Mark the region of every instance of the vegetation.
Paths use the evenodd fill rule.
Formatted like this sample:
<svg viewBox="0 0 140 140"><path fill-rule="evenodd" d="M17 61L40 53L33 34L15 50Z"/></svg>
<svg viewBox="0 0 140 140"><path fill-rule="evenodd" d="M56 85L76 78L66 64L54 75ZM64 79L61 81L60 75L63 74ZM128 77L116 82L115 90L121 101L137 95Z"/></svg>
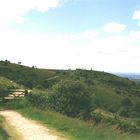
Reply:
<svg viewBox="0 0 140 140"><path fill-rule="evenodd" d="M5 119L1 116L0 117L0 140L17 140L21 139L19 135L20 134L16 134L18 133L14 131L16 130L12 129L14 128L10 126Z"/></svg>
<svg viewBox="0 0 140 140"><path fill-rule="evenodd" d="M58 131L63 133L68 139L73 140L94 140L92 139L99 140L113 140L111 139L118 140L138 140L140 136L136 136L128 133L123 134L118 131L115 130L115 127L112 131L112 127L105 125L102 124L97 126L97 125L94 124L89 122L85 122L81 120L75 119L70 118L62 115L58 113L47 111L42 111L34 108L29 108L27 109L23 109L17 110L21 113L26 117L33 119L38 121L44 125L51 126L49 127L54 128Z"/></svg>
<svg viewBox="0 0 140 140"><path fill-rule="evenodd" d="M8 140L9 139L9 135L7 133L3 128L3 126L4 118L0 116L0 140Z"/></svg>
<svg viewBox="0 0 140 140"><path fill-rule="evenodd" d="M39 69L37 69L34 67L31 68L16 64L10 63L10 62L6 60L7 61L0 61L0 75L9 79L16 82L17 83L21 85L24 85L25 87L32 88L38 86L43 83L46 79L54 75L55 72L47 70Z"/></svg>
<svg viewBox="0 0 140 140"><path fill-rule="evenodd" d="M26 97L21 99L5 102L4 105L15 109L20 109L26 114L30 108L36 108L37 110L30 111L34 116L28 115L33 117L41 113L39 117L45 121L41 116L45 115L47 110L49 116L51 111L60 113L69 117L90 122L90 125L82 125L86 128L89 127L89 128L95 124L95 127L88 131L83 130L88 134L82 135L79 129L83 126L78 127L79 134L76 133L77 129L72 124L71 128L68 128L70 131L68 135L76 135L74 139L78 140L83 137L86 140L91 139L88 132L95 134L100 134L97 139L107 139L107 133L111 137L115 139L115 136L112 136L111 129L109 129L109 132L102 132L107 128L115 128L115 130L119 130L123 132L139 134L140 132L139 118L140 114L140 87L139 83L136 83L125 78L122 78L115 75L103 72L88 70L76 69L78 70L52 70L32 68L10 63L9 61L0 61L0 76L4 76L5 82L0 79L0 83L6 83L3 87L7 89L16 88L22 86L26 88L32 89L31 93L26 94ZM98 133L98 126L100 129L101 126L106 128ZM0 94L4 93L4 89ZM74 130L71 132L72 126ZM51 125L57 128L58 124L57 126ZM49 121L48 124L52 124ZM65 126L67 131L67 126ZM9 82L12 80L13 82ZM60 125L62 128L64 127ZM129 139L131 140L131 136Z"/></svg>
<svg viewBox="0 0 140 140"><path fill-rule="evenodd" d="M4 77L1 77L0 75L0 98L1 98L8 95L10 92L10 90L16 89L21 87L20 86L14 82Z"/></svg>
<svg viewBox="0 0 140 140"><path fill-rule="evenodd" d="M61 81L57 84L52 87L51 92L48 99L49 105L50 108L56 111L64 114L71 117L75 117L82 113L84 113L86 115L88 114L91 107L92 107L91 104L92 101L90 100L92 99L91 94L86 84L82 82L78 81L71 80L63 80L65 81Z"/></svg>

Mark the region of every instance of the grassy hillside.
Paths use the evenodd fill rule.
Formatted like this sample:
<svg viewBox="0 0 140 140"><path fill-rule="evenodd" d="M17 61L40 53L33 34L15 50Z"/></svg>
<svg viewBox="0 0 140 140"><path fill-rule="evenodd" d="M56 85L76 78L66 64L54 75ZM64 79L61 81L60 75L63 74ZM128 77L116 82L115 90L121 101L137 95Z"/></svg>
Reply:
<svg viewBox="0 0 140 140"><path fill-rule="evenodd" d="M131 100L132 104L134 104L139 101L140 97L140 86L134 82L129 80L126 78L122 78L115 75L103 72L96 71L90 70L83 70L79 69L75 70L53 70L39 69L32 67L28 67L11 63L8 61L0 61L0 75L12 80L21 85L23 85L29 88L34 88L42 90L48 89L46 90L51 91L53 86L58 84L62 81L63 81L67 80L72 82L75 81L83 82L90 92L94 97L93 101L97 106L101 108L106 109L112 112L117 112L122 106L122 100L126 98ZM6 83L6 85L9 85L10 81L9 83ZM0 81L2 82L2 78Z"/></svg>
<svg viewBox="0 0 140 140"><path fill-rule="evenodd" d="M44 79L51 77L55 74L54 73L53 71L46 70L48 71L41 69L37 69L34 67L32 67L32 68L20 65L14 64L15 63L11 63L8 61L0 61L0 76L3 76L14 81L19 84L23 85L29 88L32 88L39 85Z"/></svg>
<svg viewBox="0 0 140 140"><path fill-rule="evenodd" d="M6 87L10 89L11 88L16 89L14 88L19 88L19 85L13 81L8 79L9 78L7 78L0 76L0 87L5 88Z"/></svg>
<svg viewBox="0 0 140 140"><path fill-rule="evenodd" d="M5 95L9 94L9 91L13 89L18 89L22 87L20 86L16 83L15 82L4 77L0 76L0 97L7 96Z"/></svg>
<svg viewBox="0 0 140 140"><path fill-rule="evenodd" d="M103 123L113 125L117 125L117 129L121 129L124 131L139 133L140 131L139 119L140 113L140 85L126 78L122 78L115 75L109 73L96 71L92 70L84 70L80 69L74 70L55 70L39 69L32 67L28 67L11 63L7 61L0 61L0 75L14 81L19 84L32 89L32 93L28 94L24 99L8 103L11 107L14 103L14 107L26 107L30 106L38 108L42 110L50 110L58 112L71 117L74 117L86 120L94 121L98 124Z"/></svg>

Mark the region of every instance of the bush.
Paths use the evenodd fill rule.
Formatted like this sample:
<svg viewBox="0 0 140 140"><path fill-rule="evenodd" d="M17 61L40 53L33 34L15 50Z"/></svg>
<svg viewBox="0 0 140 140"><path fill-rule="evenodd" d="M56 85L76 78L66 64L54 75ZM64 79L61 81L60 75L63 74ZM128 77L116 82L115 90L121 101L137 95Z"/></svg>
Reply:
<svg viewBox="0 0 140 140"><path fill-rule="evenodd" d="M64 114L68 116L75 117L79 115L79 114L84 112L88 113L91 107L91 95L89 90L85 84L79 81L69 80L64 80L58 83L59 84L54 85L51 91L49 98L49 103L50 107L56 111Z"/></svg>
<svg viewBox="0 0 140 140"><path fill-rule="evenodd" d="M124 107L120 108L120 110L118 112L119 115L125 117L129 117L130 113L130 111L128 107Z"/></svg>
<svg viewBox="0 0 140 140"><path fill-rule="evenodd" d="M21 105L20 102L22 100L18 99L14 99L16 100L9 100L4 102L4 106L10 109L19 109L24 107L22 103Z"/></svg>
<svg viewBox="0 0 140 140"><path fill-rule="evenodd" d="M134 110L139 113L140 113L140 102L136 102L134 106Z"/></svg>
<svg viewBox="0 0 140 140"><path fill-rule="evenodd" d="M100 113L92 112L91 113L91 119L95 121L95 123L100 123L102 121L103 117Z"/></svg>
<svg viewBox="0 0 140 140"><path fill-rule="evenodd" d="M30 94L26 97L28 99L28 103L29 101L30 103L33 107L35 107L39 108L43 110L47 108L48 99L47 92L46 94L44 93L39 92L35 92Z"/></svg>
<svg viewBox="0 0 140 140"><path fill-rule="evenodd" d="M9 93L9 89L6 87L2 88L0 88L0 97L3 97L8 95Z"/></svg>
<svg viewBox="0 0 140 140"><path fill-rule="evenodd" d="M126 107L131 106L132 106L132 103L130 99L128 98L124 98L122 101L122 105Z"/></svg>
<svg viewBox="0 0 140 140"><path fill-rule="evenodd" d="M42 82L42 86L45 88L49 88L53 86L53 85L59 81L59 77L56 76L51 78L46 79Z"/></svg>
<svg viewBox="0 0 140 140"><path fill-rule="evenodd" d="M132 124L129 122L124 121L120 121L119 126L120 129L126 132L136 133L140 133L140 127L136 126L138 125Z"/></svg>

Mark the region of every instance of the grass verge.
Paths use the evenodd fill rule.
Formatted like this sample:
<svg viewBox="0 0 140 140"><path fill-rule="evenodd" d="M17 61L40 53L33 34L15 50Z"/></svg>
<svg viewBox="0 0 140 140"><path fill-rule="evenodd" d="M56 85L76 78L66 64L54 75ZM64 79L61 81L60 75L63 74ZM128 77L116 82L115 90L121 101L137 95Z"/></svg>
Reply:
<svg viewBox="0 0 140 140"><path fill-rule="evenodd" d="M18 134L14 131L13 127L10 126L3 116L0 116L0 140L22 140Z"/></svg>
<svg viewBox="0 0 140 140"><path fill-rule="evenodd" d="M3 117L1 115L0 117L0 140L8 140L10 137L4 128L3 129L5 121Z"/></svg>
<svg viewBox="0 0 140 140"><path fill-rule="evenodd" d="M80 120L76 119L73 119L62 115L58 113L38 110L38 109L29 108L27 109L19 109L18 112L19 112L26 117L27 117L31 119L36 120L44 125L46 125L57 130L57 131L61 132L70 140L113 140L139 140L140 138L138 135L132 135L128 133L123 134L115 130L115 128L113 131L112 127L110 128L106 126L100 125L93 125L93 123L88 122L84 122Z"/></svg>
<svg viewBox="0 0 140 140"><path fill-rule="evenodd" d="M8 140L9 138L9 137L3 128L0 127L0 140Z"/></svg>

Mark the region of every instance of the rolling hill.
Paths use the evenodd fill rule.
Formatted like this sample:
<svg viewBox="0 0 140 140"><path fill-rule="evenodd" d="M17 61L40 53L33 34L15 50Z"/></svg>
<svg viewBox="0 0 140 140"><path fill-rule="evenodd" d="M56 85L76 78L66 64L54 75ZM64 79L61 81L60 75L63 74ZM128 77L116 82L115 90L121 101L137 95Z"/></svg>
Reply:
<svg viewBox="0 0 140 140"><path fill-rule="evenodd" d="M15 84L18 88L18 85L28 88L32 89L32 93L25 98L22 102L22 107L25 102L27 108L28 103L31 106L45 110L47 109L55 111L71 117L76 117L84 119L95 120L93 121L100 122L117 124L125 130L129 128L127 131L131 131L136 130L139 132L140 129L138 124L136 123L140 120L138 118L140 114L140 85L137 83L128 79L129 78L123 78L109 73L90 70L77 69L75 70L58 70L40 69L32 67L29 67L12 63L8 61L0 61L0 76L5 77L7 84L5 81L5 86L12 84L13 88L15 88ZM4 79L0 78L0 83L4 83L1 81ZM19 100L17 104L20 104Z"/></svg>
<svg viewBox="0 0 140 140"><path fill-rule="evenodd" d="M132 103L138 100L139 100L140 94L140 86L133 81L130 80L126 78L122 78L118 76L109 73L90 70L84 70L80 69L74 70L56 70L38 69L33 67L29 67L12 63L11 63L7 61L0 61L0 76L2 76L7 78L19 84L19 85L23 85L28 88L49 89L54 85L58 83L63 80L71 80L76 81L74 80L80 81L87 85L90 90L94 95L96 99L96 104L101 107L113 112L114 111L118 110L121 106L121 101L125 98L129 98L132 102ZM9 82L5 84L9 86Z"/></svg>

